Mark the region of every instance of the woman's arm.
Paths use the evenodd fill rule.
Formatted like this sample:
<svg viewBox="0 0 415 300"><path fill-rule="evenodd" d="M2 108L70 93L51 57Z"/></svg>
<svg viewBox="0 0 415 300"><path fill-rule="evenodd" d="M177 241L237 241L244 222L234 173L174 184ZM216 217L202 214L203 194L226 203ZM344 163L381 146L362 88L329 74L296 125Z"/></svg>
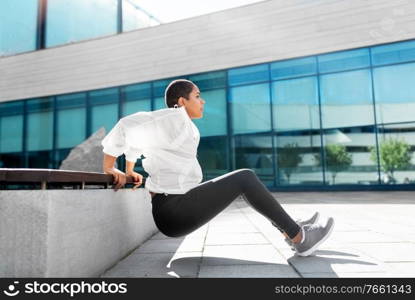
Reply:
<svg viewBox="0 0 415 300"><path fill-rule="evenodd" d="M103 169L104 173L108 174L112 174L114 177L114 183L113 181L115 191L124 186L126 182L126 174L121 171L115 168L114 165L117 158L117 157L112 156L105 153L104 152L103 165Z"/></svg>
<svg viewBox="0 0 415 300"><path fill-rule="evenodd" d="M126 160L126 168L125 172L127 176L132 176L134 181L134 186L133 188L134 190L139 187L142 183L143 176L140 174L135 172L134 170L135 162L130 161Z"/></svg>

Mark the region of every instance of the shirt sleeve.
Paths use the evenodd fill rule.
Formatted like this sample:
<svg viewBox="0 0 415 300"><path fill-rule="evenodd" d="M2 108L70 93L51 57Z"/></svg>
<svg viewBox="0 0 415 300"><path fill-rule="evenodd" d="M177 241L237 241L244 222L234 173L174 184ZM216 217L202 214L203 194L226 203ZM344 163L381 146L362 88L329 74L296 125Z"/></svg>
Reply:
<svg viewBox="0 0 415 300"><path fill-rule="evenodd" d="M123 153L125 153L125 157L127 161L135 163L137 159L141 156L142 152L142 150L136 148L130 147Z"/></svg>
<svg viewBox="0 0 415 300"><path fill-rule="evenodd" d="M119 120L117 123L111 130L104 138L101 143L103 147L103 151L104 153L112 156L117 157L123 154L127 149L127 145L125 139L125 132L122 124Z"/></svg>

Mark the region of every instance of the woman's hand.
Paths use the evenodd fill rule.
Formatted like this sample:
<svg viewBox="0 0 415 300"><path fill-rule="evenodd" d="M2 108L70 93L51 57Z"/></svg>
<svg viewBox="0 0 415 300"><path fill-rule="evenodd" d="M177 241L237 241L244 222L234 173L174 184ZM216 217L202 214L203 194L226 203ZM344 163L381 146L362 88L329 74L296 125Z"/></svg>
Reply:
<svg viewBox="0 0 415 300"><path fill-rule="evenodd" d="M113 167L114 168L109 168L104 170L105 173L113 175L114 179L113 186L115 191L116 191L121 188L126 184L126 174L123 172Z"/></svg>
<svg viewBox="0 0 415 300"><path fill-rule="evenodd" d="M129 171L125 174L128 176L129 176L133 177L134 185L133 190L137 189L142 183L143 181L143 176L140 174L136 172L132 171Z"/></svg>

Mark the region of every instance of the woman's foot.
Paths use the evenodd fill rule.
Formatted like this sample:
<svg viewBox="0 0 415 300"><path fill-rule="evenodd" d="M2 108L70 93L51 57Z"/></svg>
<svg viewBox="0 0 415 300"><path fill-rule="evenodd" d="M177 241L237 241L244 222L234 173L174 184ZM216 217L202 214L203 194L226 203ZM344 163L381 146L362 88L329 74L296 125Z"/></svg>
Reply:
<svg viewBox="0 0 415 300"><path fill-rule="evenodd" d="M317 223L320 217L320 216L319 212L315 212L313 216L310 218L306 220L300 220L302 219L296 220L296 223L301 227L305 225L313 224ZM292 250L296 250L293 247L293 242L288 238L290 237L286 236L285 241L290 247Z"/></svg>
<svg viewBox="0 0 415 300"><path fill-rule="evenodd" d="M303 256L308 256L312 254L330 235L333 229L334 225L334 219L330 217L327 222L327 223L324 227L320 224L305 225L301 227L301 241L293 244L296 254Z"/></svg>

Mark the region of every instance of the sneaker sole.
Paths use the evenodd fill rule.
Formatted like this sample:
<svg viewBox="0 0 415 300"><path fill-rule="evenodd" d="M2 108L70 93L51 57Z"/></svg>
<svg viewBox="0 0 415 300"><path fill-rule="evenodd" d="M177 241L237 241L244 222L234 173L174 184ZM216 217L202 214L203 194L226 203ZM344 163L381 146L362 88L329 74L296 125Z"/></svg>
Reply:
<svg viewBox="0 0 415 300"><path fill-rule="evenodd" d="M334 219L333 218L333 222L331 227L324 237L317 243L311 248L306 251L300 253L298 252L296 253L300 256L308 256L312 254L325 240L329 237L334 227L335 223Z"/></svg>

